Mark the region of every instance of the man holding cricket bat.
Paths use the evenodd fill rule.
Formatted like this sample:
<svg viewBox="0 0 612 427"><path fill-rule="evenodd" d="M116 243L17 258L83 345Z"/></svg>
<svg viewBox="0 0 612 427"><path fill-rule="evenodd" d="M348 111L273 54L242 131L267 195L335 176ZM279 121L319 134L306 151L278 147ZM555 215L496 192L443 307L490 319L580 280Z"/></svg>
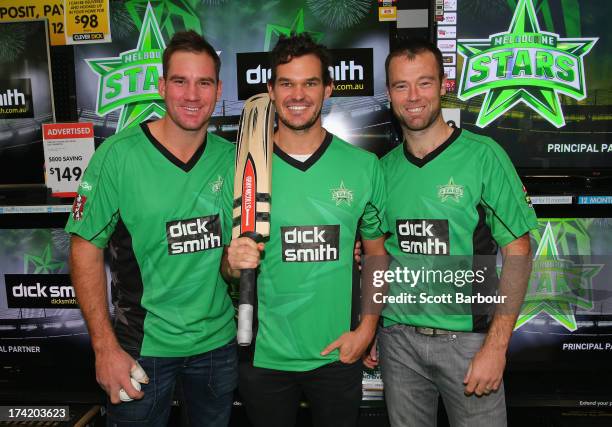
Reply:
<svg viewBox="0 0 612 427"><path fill-rule="evenodd" d="M87 322L96 358L96 379L109 396L108 421L111 426L165 426L168 420L176 379L182 382L183 398L190 426L224 426L228 424L237 376L234 312L219 270L224 244L228 243L232 220L224 214L226 205L231 204L234 145L206 131L221 90L219 78L220 60L214 49L196 32L175 33L163 54L163 75L159 81L159 92L166 105L166 114L163 118L124 130L105 141L92 158L80 187L66 230L72 234L71 257L72 278L82 312ZM111 325L108 311L103 250L107 245L109 249L116 321Z"/></svg>
<svg viewBox="0 0 612 427"><path fill-rule="evenodd" d="M254 359L240 365L240 391L249 417L255 426L291 426L295 424L299 401L303 393L311 406L315 426L356 426L361 396L362 365L360 358L373 338L378 318L375 313L359 313L359 281L353 278L353 248L357 231L361 234L366 255L383 255L386 227L384 211L385 191L377 158L372 154L351 145L331 134L321 126L322 102L332 94L333 84L329 70L329 55L324 46L317 44L305 33L287 38L282 37L272 52L272 76L267 88L278 113L278 127L274 137L269 238L264 247L245 237L233 240L228 251L228 262L234 268L256 268L259 263L259 250L263 249L257 282L258 329L254 345Z"/></svg>

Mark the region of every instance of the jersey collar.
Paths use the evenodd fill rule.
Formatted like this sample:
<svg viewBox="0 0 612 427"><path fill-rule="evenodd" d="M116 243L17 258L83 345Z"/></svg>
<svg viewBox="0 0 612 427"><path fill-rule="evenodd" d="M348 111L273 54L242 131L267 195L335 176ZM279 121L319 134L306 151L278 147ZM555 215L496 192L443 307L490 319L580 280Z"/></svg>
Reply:
<svg viewBox="0 0 612 427"><path fill-rule="evenodd" d="M148 126L149 121L142 122L140 126L145 135L156 149L173 164L181 169L185 172L189 172L197 163L202 156L205 150L207 142L207 133L204 134L204 141L189 160L189 161L185 163L176 157L157 140L152 134Z"/></svg>
<svg viewBox="0 0 612 427"><path fill-rule="evenodd" d="M439 155L447 148L458 138L461 133L461 128L454 128L452 133L447 140L423 158L419 158L410 153L407 148L405 141L402 143L403 147L403 151L406 158L409 162L420 168L421 168L433 160Z"/></svg>
<svg viewBox="0 0 612 427"><path fill-rule="evenodd" d="M300 162L299 160L295 159L285 152L274 143L274 153L283 160L290 165L304 172L308 170L312 166L321 158L331 143L334 135L327 131L322 143L314 153L304 162Z"/></svg>

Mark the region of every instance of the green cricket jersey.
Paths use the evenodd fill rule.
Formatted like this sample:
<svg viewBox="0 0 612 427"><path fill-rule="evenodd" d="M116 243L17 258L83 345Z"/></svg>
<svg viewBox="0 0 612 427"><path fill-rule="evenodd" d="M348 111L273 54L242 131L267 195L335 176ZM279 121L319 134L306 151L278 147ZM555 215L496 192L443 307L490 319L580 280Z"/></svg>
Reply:
<svg viewBox="0 0 612 427"><path fill-rule="evenodd" d="M122 347L134 356L189 356L212 350L229 342L235 335L234 313L225 284L219 273L223 247L231 237L231 220L223 212L223 204L231 204L234 145L211 133L188 163L181 162L157 141L146 124L123 131L105 141L94 154L84 175L66 230L83 238L100 248L109 247L115 332Z"/></svg>
<svg viewBox="0 0 612 427"><path fill-rule="evenodd" d="M353 294L360 284L353 282L353 251L357 230L365 240L382 237L387 230L384 215L384 183L378 160L375 155L353 146L328 133L320 148L304 163L296 160L275 146L272 169L272 205L270 238L266 245L258 279L258 311L259 327L256 339L254 366L265 368L292 371L311 370L339 359L337 350L326 356L319 355L324 348L354 326L359 307L359 301L353 306Z"/></svg>
<svg viewBox="0 0 612 427"><path fill-rule="evenodd" d="M456 128L450 138L426 157L419 159L409 153L404 143L391 151L381 161L387 189L387 221L392 232L384 245L395 261L394 267L407 267L414 270L445 272L451 269L454 275L458 270L479 269L484 280L466 284L453 278L452 283L442 282L433 275L432 282L421 279L411 287L403 283L392 283L389 287L389 295L398 296L404 293L414 294L416 303L408 303L404 300L387 305L383 313L385 325L396 323L461 331L482 331L487 329L494 306L490 304L477 304L478 300L465 299L466 295L494 295L497 284L494 258L499 246L506 245L537 226L536 216L514 167L504 150L490 138ZM447 292L453 293L453 299L429 303L421 299L421 295L441 295ZM485 255L489 265L482 268L470 264L476 260L471 255Z"/></svg>

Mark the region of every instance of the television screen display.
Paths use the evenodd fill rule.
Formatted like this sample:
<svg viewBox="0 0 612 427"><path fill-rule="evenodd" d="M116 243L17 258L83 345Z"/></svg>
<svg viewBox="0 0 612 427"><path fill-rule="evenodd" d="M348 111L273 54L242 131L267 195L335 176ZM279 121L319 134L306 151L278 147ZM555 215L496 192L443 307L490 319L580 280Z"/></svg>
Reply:
<svg viewBox="0 0 612 427"><path fill-rule="evenodd" d="M436 23L437 43L442 52L447 81L447 93L442 107L459 110L461 127L491 136L505 148L517 168L538 170L543 173L553 170L583 170L586 174L612 172L612 140L610 136L612 120L612 84L608 76L612 71L612 35L607 18L612 12L612 3L592 0L550 1L528 0L457 0L444 10L443 20Z"/></svg>
<svg viewBox="0 0 612 427"><path fill-rule="evenodd" d="M532 247L534 254L533 269L526 295L511 342L508 357L508 370L505 377L508 384L508 395L518 400L526 396L535 399L532 403L565 399L565 405L582 406L579 402L590 401L589 396L599 398L607 392L608 385L601 381L602 376L612 375L612 368L609 362L612 351L612 266L612 218L588 217L592 212L585 208L581 210L558 210L558 216L549 218L539 217L539 229L532 233Z"/></svg>
<svg viewBox="0 0 612 427"><path fill-rule="evenodd" d="M54 110L52 92L47 26L44 20L15 22L0 22L0 68L2 72L0 76L0 188L17 185L32 184L44 185L44 160L41 124L54 121Z"/></svg>
<svg viewBox="0 0 612 427"><path fill-rule="evenodd" d="M101 392L95 380L94 359L86 326L77 304L69 276L68 256L69 236L60 228L1 228L0 233L0 355L0 399L22 403L47 401L82 402L101 402Z"/></svg>

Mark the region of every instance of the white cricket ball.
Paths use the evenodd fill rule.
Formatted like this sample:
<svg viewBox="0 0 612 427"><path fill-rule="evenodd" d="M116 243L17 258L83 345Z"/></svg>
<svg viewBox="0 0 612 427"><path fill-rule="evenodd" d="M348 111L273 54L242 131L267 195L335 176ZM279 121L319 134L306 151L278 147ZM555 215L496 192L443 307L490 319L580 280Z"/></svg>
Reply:
<svg viewBox="0 0 612 427"><path fill-rule="evenodd" d="M125 390L122 387L119 392L119 396L121 401L125 402L129 402L133 400L131 397L129 397ZM129 378L131 379L132 386L139 391L141 390L141 384L133 378Z"/></svg>

